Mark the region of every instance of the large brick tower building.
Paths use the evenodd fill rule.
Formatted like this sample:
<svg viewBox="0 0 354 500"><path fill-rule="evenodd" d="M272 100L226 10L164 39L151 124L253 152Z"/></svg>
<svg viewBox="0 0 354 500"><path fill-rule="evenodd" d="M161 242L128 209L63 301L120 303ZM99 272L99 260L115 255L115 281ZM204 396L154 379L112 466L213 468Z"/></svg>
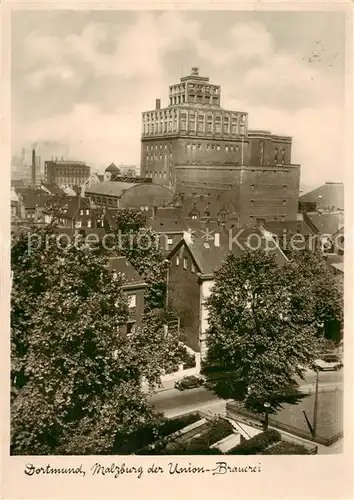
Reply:
<svg viewBox="0 0 354 500"><path fill-rule="evenodd" d="M192 68L191 75L181 78L179 83L169 86L169 106L162 109L160 99L156 100L155 110L143 112L142 117L141 161L141 174L186 196L219 196L226 192L234 199L236 211L240 213L240 224L250 224L258 218L266 220L295 220L298 200L300 167L291 163L291 137L274 135L264 131L252 131L248 129L248 116L246 112L226 110L221 107L221 89L219 85L211 84L208 77L199 76L198 68Z"/></svg>

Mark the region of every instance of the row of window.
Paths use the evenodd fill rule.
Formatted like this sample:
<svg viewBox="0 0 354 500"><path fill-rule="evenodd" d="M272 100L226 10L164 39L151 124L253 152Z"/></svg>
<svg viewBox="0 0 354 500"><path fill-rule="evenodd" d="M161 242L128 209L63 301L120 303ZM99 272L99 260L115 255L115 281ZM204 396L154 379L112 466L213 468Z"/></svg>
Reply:
<svg viewBox="0 0 354 500"><path fill-rule="evenodd" d="M162 178L166 179L167 177L167 176L166 172L147 171L146 171L146 177L153 177L162 179Z"/></svg>
<svg viewBox="0 0 354 500"><path fill-rule="evenodd" d="M92 221L90 220L85 221L86 223L87 224L83 225L83 222L79 220L78 220L76 221L75 222L75 228L80 228L84 227L91 228L92 226ZM103 220L97 220L96 222L96 226L97 228L104 227L104 223Z"/></svg>
<svg viewBox="0 0 354 500"><path fill-rule="evenodd" d="M188 268L188 259L185 257L183 257L183 269L187 270ZM196 270L195 266L192 260L191 262L191 266L190 271L194 273ZM180 264L180 256L178 255L176 255L176 266L179 266Z"/></svg>
<svg viewBox="0 0 354 500"><path fill-rule="evenodd" d="M225 151L226 152L237 152L241 149L239 145L232 145L226 144L225 146L219 146L221 145L219 144L206 144L205 146L205 150L210 151L208 150L213 150L220 151L222 147ZM186 151L193 150L202 150L203 148L203 144L199 143L197 144L193 143L190 143L186 144ZM246 141L244 145L245 150L248 146L248 144Z"/></svg>
<svg viewBox="0 0 354 500"><path fill-rule="evenodd" d="M145 156L146 160L150 161L155 159L156 160L160 159L160 160L169 158L167 153L161 153L159 154L155 153L153 154L146 154ZM170 153L169 156L170 159L172 159L172 153Z"/></svg>
<svg viewBox="0 0 354 500"><path fill-rule="evenodd" d="M161 149L159 150L163 149L167 150L168 148L168 147L167 143L156 143L151 145L147 144L145 147L145 150L147 151L151 150L150 151ZM173 144L169 143L170 146Z"/></svg>
<svg viewBox="0 0 354 500"><path fill-rule="evenodd" d="M90 197L94 202L112 205L115 206L117 205L117 201L116 198L103 196L91 195L90 196Z"/></svg>
<svg viewBox="0 0 354 500"><path fill-rule="evenodd" d="M69 168L55 168L55 175L71 177L73 176L78 177L78 176L82 177L85 176L85 177L89 175L89 168L85 169Z"/></svg>
<svg viewBox="0 0 354 500"><path fill-rule="evenodd" d="M170 120L175 120L179 114L181 119L193 121L198 120L198 121L219 122L230 123L237 124L240 120L241 124L246 124L246 115L241 115L238 113L227 112L222 114L218 111L214 112L210 111L202 112L204 111L195 112L194 110L178 109L168 109L143 113L143 122L145 123Z"/></svg>
<svg viewBox="0 0 354 500"><path fill-rule="evenodd" d="M188 83L188 87L187 87L189 91L195 91L208 94L208 93L218 95L219 93L219 88L213 85L205 85L190 83ZM185 92L186 88L185 84L177 84L179 85L174 85L170 87L170 95L178 94L184 92Z"/></svg>
<svg viewBox="0 0 354 500"><path fill-rule="evenodd" d="M250 205L253 206L254 206L255 200L251 199L250 201ZM286 200L282 200L282 204L284 207L287 203L287 202Z"/></svg>
<svg viewBox="0 0 354 500"><path fill-rule="evenodd" d="M286 216L284 215L278 215L274 216L267 216L267 221L270 222L271 220L276 221L284 221L286 220ZM261 218L254 216L251 215L250 218L251 222L255 221L257 223L261 223L265 224L266 223L266 219L265 218Z"/></svg>

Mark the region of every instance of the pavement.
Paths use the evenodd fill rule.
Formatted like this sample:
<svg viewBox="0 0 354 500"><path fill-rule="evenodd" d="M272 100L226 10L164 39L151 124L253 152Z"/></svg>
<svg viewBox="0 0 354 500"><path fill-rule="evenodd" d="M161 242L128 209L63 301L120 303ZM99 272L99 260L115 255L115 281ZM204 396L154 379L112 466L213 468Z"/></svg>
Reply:
<svg viewBox="0 0 354 500"><path fill-rule="evenodd" d="M225 410L226 401L221 399L211 391L209 391L203 387L182 391L180 391L174 388L175 380L164 383L162 387L150 398L150 402L158 412L162 412L169 418L193 411L199 410L208 411L209 407L212 412L216 411L222 415ZM343 383L343 372L328 371L319 373L319 391L334 389L336 387L341 388ZM309 370L306 374L305 382L299 380L300 386L300 390L307 393L314 392L316 380L316 373Z"/></svg>

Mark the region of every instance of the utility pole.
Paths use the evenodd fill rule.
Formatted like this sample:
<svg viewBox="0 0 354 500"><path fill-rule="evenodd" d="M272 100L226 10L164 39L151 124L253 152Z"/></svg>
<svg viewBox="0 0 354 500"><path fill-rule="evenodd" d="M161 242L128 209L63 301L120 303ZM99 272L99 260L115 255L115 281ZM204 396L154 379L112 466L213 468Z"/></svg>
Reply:
<svg viewBox="0 0 354 500"><path fill-rule="evenodd" d="M317 368L316 373L316 384L315 391L314 410L312 432L314 439L316 436L317 425L318 409L318 394L319 376L319 372Z"/></svg>
<svg viewBox="0 0 354 500"><path fill-rule="evenodd" d="M242 135L241 152L241 165L245 164L244 163L244 138Z"/></svg>

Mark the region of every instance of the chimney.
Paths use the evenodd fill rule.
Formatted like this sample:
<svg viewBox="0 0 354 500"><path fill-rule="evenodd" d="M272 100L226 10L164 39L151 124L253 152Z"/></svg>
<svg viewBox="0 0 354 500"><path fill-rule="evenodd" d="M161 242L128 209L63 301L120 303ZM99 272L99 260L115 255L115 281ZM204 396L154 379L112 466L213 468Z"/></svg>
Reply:
<svg viewBox="0 0 354 500"><path fill-rule="evenodd" d="M156 99L156 107L155 105L156 110L160 110L161 108L161 101L160 99Z"/></svg>
<svg viewBox="0 0 354 500"><path fill-rule="evenodd" d="M188 231L184 231L183 234L183 239L184 239L186 243L191 245L193 242L192 234L191 229L188 229Z"/></svg>
<svg viewBox="0 0 354 500"><path fill-rule="evenodd" d="M36 154L35 149L32 149L32 168L31 175L32 173L31 179L33 187L36 185Z"/></svg>
<svg viewBox="0 0 354 500"><path fill-rule="evenodd" d="M214 246L216 247L220 247L220 235L219 233L215 233L214 238Z"/></svg>

